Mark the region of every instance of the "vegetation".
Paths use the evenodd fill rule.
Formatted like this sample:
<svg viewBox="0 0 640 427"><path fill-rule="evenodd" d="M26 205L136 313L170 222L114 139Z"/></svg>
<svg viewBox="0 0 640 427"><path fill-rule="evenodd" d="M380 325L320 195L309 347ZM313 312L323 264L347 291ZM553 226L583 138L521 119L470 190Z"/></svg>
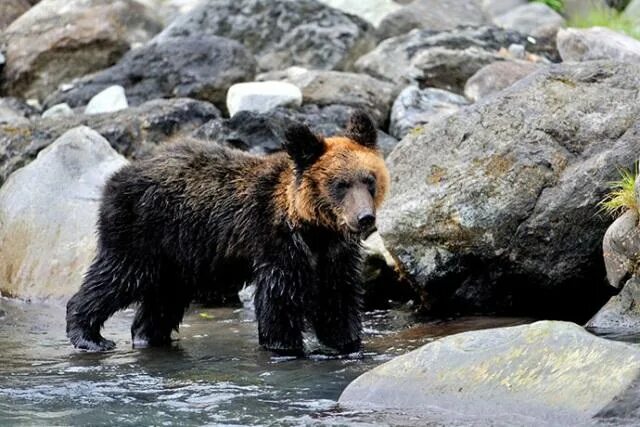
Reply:
<svg viewBox="0 0 640 427"><path fill-rule="evenodd" d="M564 0L529 0L531 1L543 3L560 13L564 10Z"/></svg>
<svg viewBox="0 0 640 427"><path fill-rule="evenodd" d="M601 7L594 8L588 12L574 17L568 22L568 27L587 28L596 26L608 28L624 33L635 38L640 39L640 27L620 12L613 9Z"/></svg>
<svg viewBox="0 0 640 427"><path fill-rule="evenodd" d="M611 190L607 195L600 203L601 210L612 216L618 216L628 210L633 209L640 211L638 203L635 196L635 185L638 174L638 164L637 162L633 171L626 169L620 171L621 178L611 183Z"/></svg>

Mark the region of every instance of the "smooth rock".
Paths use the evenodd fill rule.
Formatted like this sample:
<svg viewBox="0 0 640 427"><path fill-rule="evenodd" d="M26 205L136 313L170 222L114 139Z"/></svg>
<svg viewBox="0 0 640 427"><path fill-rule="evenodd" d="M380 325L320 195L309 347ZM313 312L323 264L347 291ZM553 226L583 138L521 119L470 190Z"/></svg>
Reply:
<svg viewBox="0 0 640 427"><path fill-rule="evenodd" d="M401 139L414 128L421 126L428 125L431 121L439 119L455 112L461 107L469 104L468 100L464 97L454 93L439 89L430 88L422 89L415 86L408 86L399 95L392 107L389 130L390 134L396 138Z"/></svg>
<svg viewBox="0 0 640 427"><path fill-rule="evenodd" d="M539 69L540 65L535 63L522 61L504 61L490 64L477 71L467 82L464 90L465 96L474 102L500 91L512 85L519 80Z"/></svg>
<svg viewBox="0 0 640 427"><path fill-rule="evenodd" d="M415 0L398 10L387 15L379 24L378 33L381 39L402 35L414 29L425 29L435 31L451 30L461 26L479 26L489 23L480 5L477 0L460 0L445 2L438 0Z"/></svg>
<svg viewBox="0 0 640 427"><path fill-rule="evenodd" d="M103 90L91 98L84 111L85 114L96 114L109 113L128 108L128 104L124 88L122 86L114 85Z"/></svg>
<svg viewBox="0 0 640 427"><path fill-rule="evenodd" d="M422 87L434 87L462 93L466 81L482 67L493 62L504 60L504 56L499 53L500 49L506 49L513 44L521 44L530 52L534 53L539 49L545 49L542 44L533 44L523 35L511 30L503 30L493 27L483 27L479 28L464 28L436 33L425 30L415 30L405 35L384 40L374 50L358 59L356 63L356 70L374 77L392 82L401 87L414 83Z"/></svg>
<svg viewBox="0 0 640 427"><path fill-rule="evenodd" d="M155 40L143 47L129 52L114 66L94 74L75 80L70 89L62 88L47 98L45 104L49 105L65 102L74 107L86 105L95 94L113 85L122 86L125 90L129 104L135 106L150 100L162 98L187 97L209 101L224 109L228 89L236 83L253 79L256 65L252 54L236 41L219 37L202 35L168 39Z"/></svg>
<svg viewBox="0 0 640 427"><path fill-rule="evenodd" d="M586 325L586 327L596 330L607 330L619 333L625 331L636 334L640 326L640 278L635 275L622 286L621 291L610 299Z"/></svg>
<svg viewBox="0 0 640 427"><path fill-rule="evenodd" d="M0 31L2 31L6 28L21 15L27 11L32 6L29 0L3 0L0 4Z"/></svg>
<svg viewBox="0 0 640 427"><path fill-rule="evenodd" d="M523 34L539 37L551 35L555 34L561 27L565 26L566 22L564 18L560 14L541 2L532 2L527 4L520 6L504 14L494 18L493 22L502 28L516 30Z"/></svg>
<svg viewBox="0 0 640 427"><path fill-rule="evenodd" d="M640 86L640 65L607 61L553 65L544 68L487 100L465 108L441 120L433 122L422 131L408 134L386 159L392 180L390 195L378 216L378 227L387 247L401 263L405 271L420 291L429 295L425 309L470 312L516 312L587 320L610 296L605 276L601 245L609 221L599 213L599 203L608 191L610 182L618 178L618 167L632 168L634 160L640 157L640 105L636 89Z"/></svg>
<svg viewBox="0 0 640 427"><path fill-rule="evenodd" d="M220 117L220 112L212 105L208 103L189 99L153 100L140 106L112 113L97 115L84 115L62 116L38 119L19 125L0 125L0 186L13 171L31 162L42 149L46 147L68 130L82 125L90 127L104 136L119 153L131 158L137 158L150 154L158 145L189 134L194 130L210 120Z"/></svg>
<svg viewBox="0 0 640 427"><path fill-rule="evenodd" d="M60 103L62 104L57 104L52 106L42 113L42 118L47 118L65 116L71 116L75 114L69 105L65 103Z"/></svg>
<svg viewBox="0 0 640 427"><path fill-rule="evenodd" d="M625 9L623 13L623 17L628 19L635 23L640 24L640 0L632 0L629 4Z"/></svg>
<svg viewBox="0 0 640 427"><path fill-rule="evenodd" d="M259 113L263 113L271 110L277 107L286 107L291 106L296 107L302 105L302 94L299 88L291 83L276 81L265 81L262 82L237 83L230 87L227 94L226 105L230 116L234 116L238 111L250 111Z"/></svg>
<svg viewBox="0 0 640 427"><path fill-rule="evenodd" d="M585 29L578 29L572 28L560 30L557 36L558 49L564 62L575 61L589 61L601 59L640 63L640 41L621 33L606 28L596 27Z"/></svg>
<svg viewBox="0 0 640 427"><path fill-rule="evenodd" d="M161 25L150 10L133 0L42 0L12 23L1 36L6 48L7 63L3 72L3 88L9 95L42 99L57 88L59 84L77 77L108 67L117 61L132 45L139 44L149 39L161 29Z"/></svg>
<svg viewBox="0 0 640 427"><path fill-rule="evenodd" d="M434 420L433 413L439 411L474 419L474 425L517 425L523 426L560 425L593 425L593 417L632 387L634 381L640 374L640 351L637 346L598 338L573 323L544 321L528 325L468 332L443 338L390 361L360 376L345 389L339 400L339 406L351 410L398 410L424 420Z"/></svg>
<svg viewBox="0 0 640 427"><path fill-rule="evenodd" d="M527 0L482 0L481 5L484 12L490 19L492 19L508 12L509 12L517 7L527 4Z"/></svg>
<svg viewBox="0 0 640 427"><path fill-rule="evenodd" d="M112 149L108 141L89 128L79 127L67 132L39 154L37 160L12 174L0 190L0 273L3 278L0 289L3 294L25 299L65 298L74 293L79 287L84 273L95 253L96 238L95 227L101 191L106 179L118 169L126 164L126 160Z"/></svg>
<svg viewBox="0 0 640 427"><path fill-rule="evenodd" d="M319 0L323 3L329 6L347 13L358 16L376 26L379 24L382 19L390 13L398 10L401 6L396 2L392 0L368 0L364 1L344 0Z"/></svg>
<svg viewBox="0 0 640 427"><path fill-rule="evenodd" d="M604 236L602 245L604 261L607 274L607 279L610 285L616 288L620 288L630 277L638 274L638 263L640 259L640 238L639 215L636 210L632 209L626 212L614 221L607 230Z"/></svg>
<svg viewBox="0 0 640 427"><path fill-rule="evenodd" d="M200 5L187 14L176 19L161 33L160 37L190 36L199 37L214 35L231 38L238 41L256 55L260 70L265 71L282 69L294 65L320 69L349 69L357 57L374 48L375 40L372 26L362 19L327 6L315 0L203 0Z"/></svg>
<svg viewBox="0 0 640 427"><path fill-rule="evenodd" d="M260 80L267 78L281 79L294 85L301 90L304 103L322 106L335 104L346 105L366 110L381 127L387 122L391 105L395 95L394 85L367 75L347 72L302 69L298 67L293 67L283 72L275 72L256 77Z"/></svg>
<svg viewBox="0 0 640 427"><path fill-rule="evenodd" d="M8 97L6 98L0 98L0 124L10 124L25 123L27 119L37 115L37 110L26 103L22 100L17 98Z"/></svg>

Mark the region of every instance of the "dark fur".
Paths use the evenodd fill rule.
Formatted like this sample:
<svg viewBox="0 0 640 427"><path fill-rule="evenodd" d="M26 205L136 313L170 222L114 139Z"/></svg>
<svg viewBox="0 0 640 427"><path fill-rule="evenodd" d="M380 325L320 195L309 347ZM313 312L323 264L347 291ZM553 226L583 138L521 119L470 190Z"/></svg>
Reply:
<svg viewBox="0 0 640 427"><path fill-rule="evenodd" d="M100 335L104 323L112 314L134 303L139 303L132 329L134 344L163 345L169 343L172 330L177 330L185 311L197 289L215 287L221 294L236 293L245 282L254 281L257 286L255 302L260 344L272 350L287 354L299 354L303 351L302 332L309 323L322 343L343 353L359 350L361 337L360 239L358 235L329 228L320 223L296 220L284 204L284 193L295 173L309 166L318 156L316 141L325 143L300 126L290 130L288 140L305 140L310 146L302 147L289 143L288 152L259 157L215 145L191 141L175 145L154 158L125 166L107 182L100 211L98 251L79 291L69 300L67 308L67 335L76 347L96 351L111 349L116 345Z"/></svg>

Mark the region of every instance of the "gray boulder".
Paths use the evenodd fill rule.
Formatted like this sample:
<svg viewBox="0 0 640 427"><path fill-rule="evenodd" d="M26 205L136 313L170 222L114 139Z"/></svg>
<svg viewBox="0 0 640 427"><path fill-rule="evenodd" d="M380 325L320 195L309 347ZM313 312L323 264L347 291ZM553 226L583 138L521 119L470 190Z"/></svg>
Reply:
<svg viewBox="0 0 640 427"><path fill-rule="evenodd" d="M445 2L438 0L415 0L398 10L387 15L379 24L378 33L381 39L402 35L414 29L424 29L436 31L452 30L460 26L479 26L489 23L478 0L460 0Z"/></svg>
<svg viewBox="0 0 640 427"><path fill-rule="evenodd" d="M0 43L6 46L5 52L7 63L3 71L3 88L6 93L15 96L43 99L61 83L112 65L132 46L145 42L161 29L161 25L151 10L133 0L42 0L12 23L1 36Z"/></svg>
<svg viewBox="0 0 640 427"><path fill-rule="evenodd" d="M619 288L632 276L637 274L638 270L638 258L640 255L640 232L638 212L632 209L627 211L613 222L606 232L603 239L603 255L609 284L615 288Z"/></svg>
<svg viewBox="0 0 640 427"><path fill-rule="evenodd" d="M187 14L174 20L161 34L160 38L170 38L178 36L202 37L208 35L215 35L230 38L238 41L257 56L259 67L262 71L283 69L289 66L296 65L319 69L348 69L357 57L373 48L375 41L372 26L362 19L327 6L315 0L205 0L197 7Z"/></svg>
<svg viewBox="0 0 640 427"><path fill-rule="evenodd" d="M124 87L129 104L135 106L150 100L162 98L187 97L209 101L224 109L227 89L235 83L253 79L255 72L255 58L238 42L220 37L200 35L165 39L155 39L143 47L129 52L114 66L94 74L76 80L68 87L63 87L44 101L47 106L65 102L73 107L86 105L92 97L110 86L118 85Z"/></svg>
<svg viewBox="0 0 640 427"><path fill-rule="evenodd" d="M527 4L528 0L482 0L481 3L482 8L486 15L491 19L499 16L511 11L517 7Z"/></svg>
<svg viewBox="0 0 640 427"><path fill-rule="evenodd" d="M571 28L559 31L557 37L558 49L563 61L615 60L625 62L640 62L640 41L621 33L606 28L594 27L586 29L579 29Z"/></svg>
<svg viewBox="0 0 640 427"><path fill-rule="evenodd" d="M640 351L637 346L597 338L573 323L544 321L528 325L462 333L437 340L405 355L396 358L360 376L345 389L339 400L340 406L347 409L366 410L372 409L401 411L425 422L468 425L510 425L529 426L552 425L593 425L593 417L605 409L614 410L616 398L623 396L633 388L633 382L640 374Z"/></svg>
<svg viewBox="0 0 640 427"><path fill-rule="evenodd" d="M540 65L536 63L523 61L504 61L492 63L486 66L477 71L465 84L464 92L466 97L473 101L477 101L490 95L498 92L512 85L519 80L539 69Z"/></svg>
<svg viewBox="0 0 640 427"><path fill-rule="evenodd" d="M565 26L566 22L564 18L558 13L545 4L540 2L533 2L520 6L504 14L494 18L493 22L497 25L503 28L515 30L525 34L537 37L553 36L561 27Z"/></svg>
<svg viewBox="0 0 640 427"><path fill-rule="evenodd" d="M457 94L443 90L431 88L421 89L415 86L408 86L399 94L392 107L389 130L390 134L396 138L401 139L413 129L422 126L427 125L432 121L442 118L455 112L461 107L469 104L467 99Z"/></svg>
<svg viewBox="0 0 640 427"><path fill-rule="evenodd" d="M11 175L0 190L0 272L3 278L0 291L5 295L26 299L63 299L73 294L79 287L84 273L95 252L95 227L102 186L108 177L125 164L126 160L112 149L108 141L89 128L81 127L68 131L47 148L41 151L36 160Z"/></svg>
<svg viewBox="0 0 640 427"><path fill-rule="evenodd" d="M634 276L623 285L619 293L611 298L586 325L589 328L594 330L613 331L617 333L621 333L625 331L636 334L640 326L640 278Z"/></svg>
<svg viewBox="0 0 640 427"><path fill-rule="evenodd" d="M0 98L0 124L11 124L24 123L29 118L36 116L38 113L36 109L30 106L20 99L11 97L4 98Z"/></svg>
<svg viewBox="0 0 640 427"><path fill-rule="evenodd" d="M598 206L621 167L630 167L640 155L637 139L640 134L640 105L637 101L637 88L640 84L640 66L626 63L591 62L554 65L537 72L484 102L479 102L404 138L387 159L392 179L391 192L379 216L379 229L389 250L395 255L431 307L424 308L482 312L512 309L578 318L589 316L604 302L606 285L597 279L605 276L600 244L608 225Z"/></svg>
<svg viewBox="0 0 640 427"><path fill-rule="evenodd" d="M392 0L369 0L365 1L343 0L319 0L323 3L329 6L360 17L369 22L375 26L379 25L381 20L390 13L400 9L401 5L399 3Z"/></svg>
<svg viewBox="0 0 640 427"><path fill-rule="evenodd" d="M141 106L107 114L63 116L38 119L19 125L0 125L0 186L13 171L31 162L42 149L46 147L68 130L82 125L90 127L104 136L119 153L131 158L138 158L152 152L157 145L190 133L198 127L211 120L220 117L220 112L211 104L204 102L187 99L149 101Z"/></svg>

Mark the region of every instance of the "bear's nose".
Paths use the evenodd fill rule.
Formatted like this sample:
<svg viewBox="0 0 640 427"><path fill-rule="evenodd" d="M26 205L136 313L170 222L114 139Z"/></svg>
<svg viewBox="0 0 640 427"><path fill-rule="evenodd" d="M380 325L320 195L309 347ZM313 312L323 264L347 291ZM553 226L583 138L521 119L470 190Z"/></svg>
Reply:
<svg viewBox="0 0 640 427"><path fill-rule="evenodd" d="M358 225L361 231L367 231L371 229L375 224L375 219L376 219L374 215L370 213L363 213L358 216Z"/></svg>

